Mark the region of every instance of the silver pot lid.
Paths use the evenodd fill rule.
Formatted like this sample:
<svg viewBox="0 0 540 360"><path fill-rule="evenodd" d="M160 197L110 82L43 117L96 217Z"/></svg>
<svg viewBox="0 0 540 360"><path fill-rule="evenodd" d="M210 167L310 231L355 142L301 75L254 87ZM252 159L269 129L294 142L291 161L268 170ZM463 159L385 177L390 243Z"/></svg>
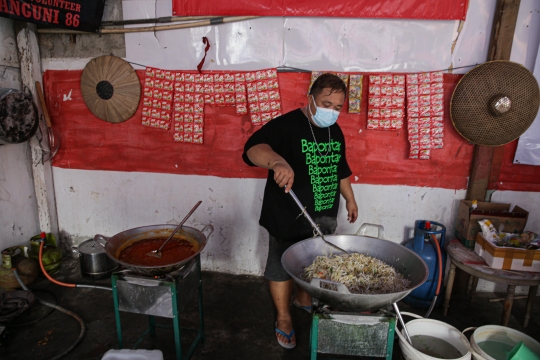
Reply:
<svg viewBox="0 0 540 360"><path fill-rule="evenodd" d="M79 253L88 254L96 254L105 253L105 251L103 247L92 239L85 241L79 245L78 249Z"/></svg>

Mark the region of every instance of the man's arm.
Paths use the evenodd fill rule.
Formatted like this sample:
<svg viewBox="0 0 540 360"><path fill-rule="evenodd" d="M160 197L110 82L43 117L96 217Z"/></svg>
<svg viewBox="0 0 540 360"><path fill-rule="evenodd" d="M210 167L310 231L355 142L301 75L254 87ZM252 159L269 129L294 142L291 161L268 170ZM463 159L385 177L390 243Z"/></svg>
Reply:
<svg viewBox="0 0 540 360"><path fill-rule="evenodd" d="M246 153L247 156L252 163L259 167L265 168L274 171L274 179L279 187L285 187L286 194L292 187L294 180L294 172L286 160L274 151L269 144L258 144L251 147Z"/></svg>
<svg viewBox="0 0 540 360"><path fill-rule="evenodd" d="M340 192L346 201L346 207L348 214L348 222L353 223L357 220L358 214L358 209L350 181L350 177L348 177L340 180Z"/></svg>

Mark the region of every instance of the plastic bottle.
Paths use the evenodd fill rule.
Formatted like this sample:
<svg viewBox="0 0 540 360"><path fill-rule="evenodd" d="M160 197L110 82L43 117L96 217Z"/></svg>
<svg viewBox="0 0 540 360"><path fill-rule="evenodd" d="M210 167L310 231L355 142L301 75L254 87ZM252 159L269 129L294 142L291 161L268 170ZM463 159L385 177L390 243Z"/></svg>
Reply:
<svg viewBox="0 0 540 360"><path fill-rule="evenodd" d="M472 200L472 202L471 206L469 210L469 214L470 213L476 209L477 209L478 205L478 201L476 200Z"/></svg>

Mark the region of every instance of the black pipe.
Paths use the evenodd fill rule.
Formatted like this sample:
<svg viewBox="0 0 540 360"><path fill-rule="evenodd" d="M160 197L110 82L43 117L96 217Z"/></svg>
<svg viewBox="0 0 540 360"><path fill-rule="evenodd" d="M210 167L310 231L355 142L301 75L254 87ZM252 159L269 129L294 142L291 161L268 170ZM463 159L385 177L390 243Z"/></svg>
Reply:
<svg viewBox="0 0 540 360"><path fill-rule="evenodd" d="M52 358L52 360L56 360L61 358L66 355L74 349L79 343L82 339L86 331L86 327L84 322L78 315L73 312L63 308L55 304L52 304L48 302L43 300L36 296L36 299L42 304L49 307L53 308L73 317L80 323L81 329L79 336L77 339L68 349ZM14 274L21 287L25 290L30 290L26 286L22 281L19 276L16 269L14 269Z"/></svg>

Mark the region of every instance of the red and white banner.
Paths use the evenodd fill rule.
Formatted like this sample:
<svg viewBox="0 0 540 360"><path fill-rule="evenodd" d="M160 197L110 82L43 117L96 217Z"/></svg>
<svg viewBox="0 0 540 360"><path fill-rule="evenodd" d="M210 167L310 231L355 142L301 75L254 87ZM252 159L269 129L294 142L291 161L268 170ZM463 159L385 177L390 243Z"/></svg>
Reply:
<svg viewBox="0 0 540 360"><path fill-rule="evenodd" d="M209 0L205 1L193 0L173 0L173 15L178 16L284 16L319 17L373 18L393 18L447 20L465 20L469 0L353 0L335 0L330 2L325 0L242 0L231 1Z"/></svg>

